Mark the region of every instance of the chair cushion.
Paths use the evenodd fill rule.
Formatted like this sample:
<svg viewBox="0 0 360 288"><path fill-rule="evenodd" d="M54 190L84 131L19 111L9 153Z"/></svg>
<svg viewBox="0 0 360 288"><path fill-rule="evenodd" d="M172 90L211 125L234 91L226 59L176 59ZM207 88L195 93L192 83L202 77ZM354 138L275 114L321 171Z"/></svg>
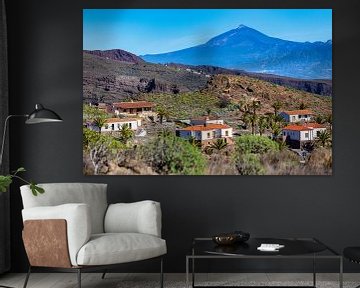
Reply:
<svg viewBox="0 0 360 288"><path fill-rule="evenodd" d="M77 265L103 265L123 263L148 259L166 254L167 249L166 246L166 241L155 236L137 233L105 233L101 234L96 234L91 236L89 241L79 250L77 258Z"/></svg>
<svg viewBox="0 0 360 288"><path fill-rule="evenodd" d="M46 193L34 197L31 192L29 185L20 186L24 209L35 207L48 206L56 206L71 203L83 203L88 205L89 207L93 234L104 233L104 228L103 223L108 204L107 203L107 184L87 183L47 183L38 185L44 189Z"/></svg>
<svg viewBox="0 0 360 288"><path fill-rule="evenodd" d="M360 247L348 247L344 249L343 253L344 257L345 257L354 262L356 262L360 263Z"/></svg>

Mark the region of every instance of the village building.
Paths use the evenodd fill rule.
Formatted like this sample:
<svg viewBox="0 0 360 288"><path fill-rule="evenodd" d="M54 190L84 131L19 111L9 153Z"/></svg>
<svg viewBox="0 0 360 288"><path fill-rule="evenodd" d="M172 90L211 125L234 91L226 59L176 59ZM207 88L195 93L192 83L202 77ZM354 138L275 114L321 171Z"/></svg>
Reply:
<svg viewBox="0 0 360 288"><path fill-rule="evenodd" d="M311 110L305 109L301 110L298 110L284 111L278 114L284 118L286 122L292 123L301 122L309 122L311 121L314 114Z"/></svg>
<svg viewBox="0 0 360 288"><path fill-rule="evenodd" d="M101 132L110 132L117 131L121 130L124 125L130 128L131 130L136 131L141 125L141 119L137 118L110 118L106 120L106 122L102 128L101 126Z"/></svg>
<svg viewBox="0 0 360 288"><path fill-rule="evenodd" d="M192 137L197 141L201 142L202 146L205 146L219 139L224 139L228 143L232 143L233 131L232 127L224 124L207 124L205 125L198 125L190 126L185 128L177 129L176 134L178 136L185 139L188 139Z"/></svg>
<svg viewBox="0 0 360 288"><path fill-rule="evenodd" d="M98 103L97 105L97 109L106 113L110 113L108 114L114 113L114 111L111 105L107 103Z"/></svg>
<svg viewBox="0 0 360 288"><path fill-rule="evenodd" d="M112 104L114 110L116 115L140 115L138 116L147 115L151 115L153 114L152 110L155 105L153 103L146 101L134 101L130 102L117 102Z"/></svg>
<svg viewBox="0 0 360 288"><path fill-rule="evenodd" d="M320 124L316 123L302 123L304 124L300 125L291 124L283 128L282 131L283 136L287 144L289 144L291 148L299 149L305 144L312 141L316 140L316 139L322 131L326 131L326 129L325 125Z"/></svg>
<svg viewBox="0 0 360 288"><path fill-rule="evenodd" d="M223 120L216 116L201 116L203 117L199 117L191 119L190 122L191 125L198 125L215 124L224 124L224 120Z"/></svg>

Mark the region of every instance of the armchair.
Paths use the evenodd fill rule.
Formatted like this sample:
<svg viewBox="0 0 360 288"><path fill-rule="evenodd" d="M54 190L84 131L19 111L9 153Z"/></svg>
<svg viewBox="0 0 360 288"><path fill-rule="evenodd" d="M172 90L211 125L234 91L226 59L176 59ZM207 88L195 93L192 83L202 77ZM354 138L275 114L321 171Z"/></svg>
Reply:
<svg viewBox="0 0 360 288"><path fill-rule="evenodd" d="M31 273L34 269L41 268L55 269L64 272L76 272L78 276L78 287L81 288L81 273L85 271L107 270L123 263L138 261L159 257L161 270L160 277L160 286L163 287L163 263L162 256L167 253L166 241L161 238L161 211L159 203L147 200L133 203L107 204L107 184L79 183L55 183L51 184L38 184L45 189L45 193L36 197L33 196L29 186L25 185L20 188L24 207L22 213L24 226L23 233L23 239L25 248L30 264L27 276L23 287L26 288Z"/></svg>

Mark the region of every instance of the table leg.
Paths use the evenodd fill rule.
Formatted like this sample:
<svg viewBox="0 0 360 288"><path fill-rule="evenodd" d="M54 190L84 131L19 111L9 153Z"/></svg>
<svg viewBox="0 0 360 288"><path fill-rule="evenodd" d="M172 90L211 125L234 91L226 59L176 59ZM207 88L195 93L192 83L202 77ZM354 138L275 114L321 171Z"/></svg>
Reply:
<svg viewBox="0 0 360 288"><path fill-rule="evenodd" d="M314 253L313 262L313 286L316 287L316 257Z"/></svg>
<svg viewBox="0 0 360 288"><path fill-rule="evenodd" d="M343 288L343 257L340 257L340 266L339 281L339 287L342 288Z"/></svg>
<svg viewBox="0 0 360 288"><path fill-rule="evenodd" d="M189 288L189 259L187 255L186 258L186 288Z"/></svg>
<svg viewBox="0 0 360 288"><path fill-rule="evenodd" d="M195 258L192 258L192 287L194 288L195 286Z"/></svg>

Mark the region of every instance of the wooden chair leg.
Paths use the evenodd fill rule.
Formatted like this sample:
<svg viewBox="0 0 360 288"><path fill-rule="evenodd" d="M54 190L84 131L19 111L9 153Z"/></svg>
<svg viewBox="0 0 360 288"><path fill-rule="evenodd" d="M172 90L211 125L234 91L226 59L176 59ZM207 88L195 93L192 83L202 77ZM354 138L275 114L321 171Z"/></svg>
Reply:
<svg viewBox="0 0 360 288"><path fill-rule="evenodd" d="M77 276L78 288L81 288L81 269L77 269Z"/></svg>
<svg viewBox="0 0 360 288"><path fill-rule="evenodd" d="M24 288L26 288L28 283L29 278L31 273L31 265L30 265L27 273L23 287Z"/></svg>

